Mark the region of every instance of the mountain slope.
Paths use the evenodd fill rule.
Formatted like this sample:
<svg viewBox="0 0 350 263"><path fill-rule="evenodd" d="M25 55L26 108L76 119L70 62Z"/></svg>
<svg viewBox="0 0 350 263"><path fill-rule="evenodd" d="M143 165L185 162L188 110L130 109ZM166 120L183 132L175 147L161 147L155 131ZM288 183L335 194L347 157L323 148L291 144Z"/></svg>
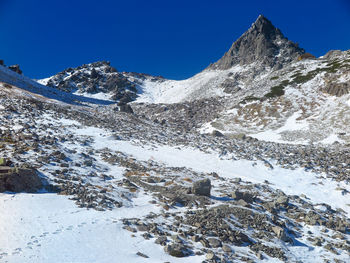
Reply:
<svg viewBox="0 0 350 263"><path fill-rule="evenodd" d="M227 133L244 133L260 139L294 143L310 143L321 142L325 143L342 142L349 142L349 136L350 132L348 124L350 120L348 118L350 111L349 103L350 79L350 51L340 53L332 58L325 56L315 60L307 60L293 63L278 71L273 71L263 79L255 81L249 86L249 91L227 102L226 107L210 125L203 125L204 129L212 127Z"/></svg>
<svg viewBox="0 0 350 263"><path fill-rule="evenodd" d="M110 106L98 107L96 111L88 110L91 105L78 107L8 92L11 88L2 85L0 89L1 156L9 160L17 167L30 166L57 189L58 193L0 193L0 205L2 212L0 216L0 259L5 262L85 262L92 259L97 262L125 261L132 262L204 262L247 262L319 262L325 259L347 262L349 255L350 226L348 198L349 184L348 148L281 145L250 140L240 140L211 136L205 136L189 131L181 132L181 123L162 125L140 116L109 110ZM209 180L211 185L209 189L200 185Z"/></svg>

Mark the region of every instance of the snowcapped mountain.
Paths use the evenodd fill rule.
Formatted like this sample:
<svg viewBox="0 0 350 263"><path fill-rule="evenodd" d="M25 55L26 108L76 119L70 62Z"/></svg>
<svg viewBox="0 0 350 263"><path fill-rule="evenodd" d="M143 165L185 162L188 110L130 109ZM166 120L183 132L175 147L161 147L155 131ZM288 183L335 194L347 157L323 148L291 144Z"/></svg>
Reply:
<svg viewBox="0 0 350 263"><path fill-rule="evenodd" d="M284 37L265 17L259 16L248 31L241 36L221 59L188 80L176 81L139 73L119 72L107 62L97 62L65 70L52 77L36 82L20 74L18 68L10 69L0 65L0 113L0 262L53 262L203 262L207 263L260 262L349 262L350 256L350 176L349 140L350 80L350 51L330 51L323 57L315 58Z"/></svg>

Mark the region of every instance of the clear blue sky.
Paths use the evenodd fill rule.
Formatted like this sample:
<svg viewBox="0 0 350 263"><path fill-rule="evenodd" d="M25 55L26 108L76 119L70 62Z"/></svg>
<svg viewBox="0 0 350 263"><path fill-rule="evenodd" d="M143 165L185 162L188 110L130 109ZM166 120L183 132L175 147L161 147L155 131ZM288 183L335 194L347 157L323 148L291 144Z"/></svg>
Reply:
<svg viewBox="0 0 350 263"><path fill-rule="evenodd" d="M203 0L199 1L167 0L120 1L94 0L0 0L0 59L4 59L6 64L19 64L27 76L34 78L43 78L54 74L66 68L101 60L108 60L120 71L142 72L177 79L187 78L202 70L210 63L218 60L237 38L249 28L259 14L263 14L290 39L298 43L309 52L317 56L323 55L330 49L350 50L350 0L296 0L292 1L246 0L241 1L225 0Z"/></svg>

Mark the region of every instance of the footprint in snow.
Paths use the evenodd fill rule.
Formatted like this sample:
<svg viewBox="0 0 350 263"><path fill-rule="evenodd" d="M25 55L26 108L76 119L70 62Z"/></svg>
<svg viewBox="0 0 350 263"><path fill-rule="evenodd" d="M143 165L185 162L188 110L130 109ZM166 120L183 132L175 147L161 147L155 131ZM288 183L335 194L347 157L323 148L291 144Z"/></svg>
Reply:
<svg viewBox="0 0 350 263"><path fill-rule="evenodd" d="M62 230L60 229L58 229L53 232L51 233L54 234L58 234L62 232Z"/></svg>

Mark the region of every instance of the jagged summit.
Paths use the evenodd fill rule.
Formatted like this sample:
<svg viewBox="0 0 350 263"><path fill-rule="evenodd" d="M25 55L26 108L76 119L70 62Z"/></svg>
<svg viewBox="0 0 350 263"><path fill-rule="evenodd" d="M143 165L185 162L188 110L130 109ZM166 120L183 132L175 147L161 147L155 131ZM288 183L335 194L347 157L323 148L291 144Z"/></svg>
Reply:
<svg viewBox="0 0 350 263"><path fill-rule="evenodd" d="M219 60L215 63L209 66L210 69L227 69L237 64L249 64L253 62L261 62L263 65L277 68L281 68L285 63L289 63L302 54L305 53L304 49L299 48L297 44L287 39L278 28L275 27L267 18L260 14L257 19L247 31L236 41L233 44L227 53Z"/></svg>

